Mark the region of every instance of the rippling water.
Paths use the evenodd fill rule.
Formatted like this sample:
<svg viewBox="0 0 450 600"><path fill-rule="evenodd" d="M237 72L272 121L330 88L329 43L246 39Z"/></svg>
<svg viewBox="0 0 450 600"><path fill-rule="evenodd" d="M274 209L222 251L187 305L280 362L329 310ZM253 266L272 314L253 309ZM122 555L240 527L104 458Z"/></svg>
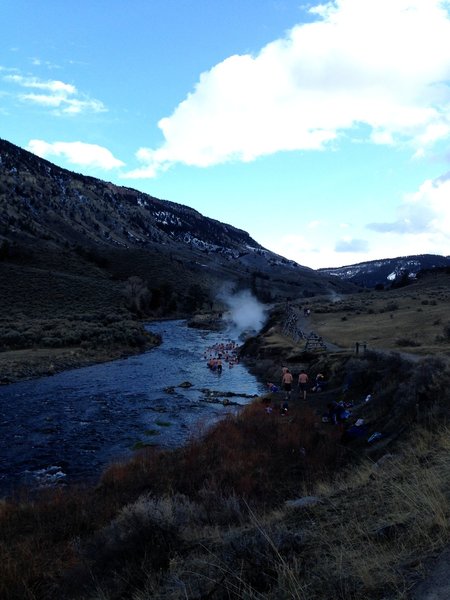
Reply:
<svg viewBox="0 0 450 600"><path fill-rule="evenodd" d="M207 389L240 394L258 394L264 392L264 386L241 365L235 365L231 370L226 364L221 375L211 371L205 366L204 353L207 347L226 340L229 336L222 332L209 332L188 328L184 321L152 322L148 329L163 336L162 345L143 354L125 359L64 372L57 375L0 387L0 493L6 493L19 484L45 485L57 482L95 479L109 462L125 458L140 444L156 444L166 447L173 447L181 444L213 422L236 408L210 403L202 389ZM237 396L231 400L243 404L249 399ZM186 380L194 385L190 388L177 387ZM175 393L168 393L165 388L175 386Z"/></svg>

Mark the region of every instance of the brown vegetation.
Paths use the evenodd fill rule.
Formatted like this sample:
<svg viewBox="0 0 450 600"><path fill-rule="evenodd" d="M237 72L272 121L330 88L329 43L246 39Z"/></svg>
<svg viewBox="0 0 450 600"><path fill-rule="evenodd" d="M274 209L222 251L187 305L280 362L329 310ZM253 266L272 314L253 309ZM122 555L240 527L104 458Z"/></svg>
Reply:
<svg viewBox="0 0 450 600"><path fill-rule="evenodd" d="M311 319L312 327L328 341L347 349L353 349L356 342L366 342L368 348L384 350L389 349L393 350L400 347L412 353L422 355L441 353L449 354L448 342L450 291L450 275L444 274L430 275L407 287L383 291L366 291L349 296L331 299L322 297L310 302L312 310Z"/></svg>

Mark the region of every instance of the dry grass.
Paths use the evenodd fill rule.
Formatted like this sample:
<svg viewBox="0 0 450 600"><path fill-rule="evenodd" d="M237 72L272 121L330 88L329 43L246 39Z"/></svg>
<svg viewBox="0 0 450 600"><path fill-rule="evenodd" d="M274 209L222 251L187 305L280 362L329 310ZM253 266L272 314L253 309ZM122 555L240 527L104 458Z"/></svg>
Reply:
<svg viewBox="0 0 450 600"><path fill-rule="evenodd" d="M164 573L157 574L151 569L141 575L141 587L134 595L135 600L199 598L229 599L356 600L406 600L412 584L424 574L424 559L432 552L441 549L449 540L450 461L449 452L450 429L444 428L434 434L427 430L416 429L413 442L398 447L396 453L377 463L369 461L339 474L335 481L316 485L309 491L317 494L319 502L309 507L256 511L242 504L236 513L241 517L230 521L227 529L206 525L200 506L182 498L165 500L159 509L151 498L144 498L126 509L126 515L138 514L167 527L178 523L179 547L186 550L175 554ZM100 584L98 592L88 598L108 600L120 597ZM125 519L122 513L115 527Z"/></svg>
<svg viewBox="0 0 450 600"><path fill-rule="evenodd" d="M435 435L425 430L416 430L413 441L398 449L396 454L379 463L367 462L354 471L341 476L331 487L321 485L317 490L322 501L304 514L292 514L288 521L294 526L303 528L308 538L307 566L303 584L308 590L307 598L338 598L343 600L370 598L404 598L415 579L423 574L423 559L431 552L443 547L449 540L450 515L449 511L450 487L449 428L444 428Z"/></svg>
<svg viewBox="0 0 450 600"><path fill-rule="evenodd" d="M158 453L151 451L139 454L129 463L112 465L102 476L102 484L105 489L121 494L139 493L150 485L153 493L166 494L175 491L195 498L199 490L205 488L220 495L236 494L253 502L268 503L278 502L285 497L287 490L296 489L299 481L306 482L326 475L342 462L345 452L339 443L340 431L329 430L325 435L316 428L320 418L308 407L291 405L289 417L281 417L276 410L271 416L265 413L265 403L256 402L246 407L237 417L230 417L220 422L198 439L193 440L185 447L174 452Z"/></svg>
<svg viewBox="0 0 450 600"><path fill-rule="evenodd" d="M398 290L365 292L342 298L334 302L322 299L314 299L310 303L312 309L311 320L311 327L326 340L344 348L354 349L356 342L366 342L369 349L403 349L409 352L418 354L445 353L449 354L450 342L446 328L450 320L448 310L450 299L450 276L443 275L434 286L426 286L421 282Z"/></svg>

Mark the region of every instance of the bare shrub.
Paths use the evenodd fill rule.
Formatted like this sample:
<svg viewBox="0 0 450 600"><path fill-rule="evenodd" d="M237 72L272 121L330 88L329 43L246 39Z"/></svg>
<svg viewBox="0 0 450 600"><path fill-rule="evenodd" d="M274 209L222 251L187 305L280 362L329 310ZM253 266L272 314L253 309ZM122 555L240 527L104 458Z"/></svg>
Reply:
<svg viewBox="0 0 450 600"><path fill-rule="evenodd" d="M128 279L124 290L124 294L128 308L139 315L144 314L150 303L151 295L147 283L139 277L133 276Z"/></svg>
<svg viewBox="0 0 450 600"><path fill-rule="evenodd" d="M150 497L138 500L135 504L125 507L111 524L100 531L83 546L82 551L83 560L87 572L83 575L88 579L92 578L96 585L114 590L109 598L128 597L130 589L141 587L146 578L146 573L168 569L171 557L180 546L181 542L176 524L184 521L190 508L183 503L171 503L163 499L154 502Z"/></svg>
<svg viewBox="0 0 450 600"><path fill-rule="evenodd" d="M391 312L395 311L399 309L399 305L397 302L393 301L390 301L385 307L385 312Z"/></svg>

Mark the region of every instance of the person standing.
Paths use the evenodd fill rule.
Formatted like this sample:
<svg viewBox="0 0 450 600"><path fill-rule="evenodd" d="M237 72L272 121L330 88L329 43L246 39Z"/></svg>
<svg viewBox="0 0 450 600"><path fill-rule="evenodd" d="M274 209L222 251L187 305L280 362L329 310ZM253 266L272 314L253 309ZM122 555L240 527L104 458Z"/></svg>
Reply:
<svg viewBox="0 0 450 600"><path fill-rule="evenodd" d="M282 380L282 382L283 388L286 394L285 398L288 400L290 399L292 388L293 378L292 374L289 369L285 369L287 370L283 373Z"/></svg>
<svg viewBox="0 0 450 600"><path fill-rule="evenodd" d="M304 370L302 370L299 375L298 378L298 387L300 395L303 396L303 400L307 400L306 399L307 388L309 380L308 376Z"/></svg>

